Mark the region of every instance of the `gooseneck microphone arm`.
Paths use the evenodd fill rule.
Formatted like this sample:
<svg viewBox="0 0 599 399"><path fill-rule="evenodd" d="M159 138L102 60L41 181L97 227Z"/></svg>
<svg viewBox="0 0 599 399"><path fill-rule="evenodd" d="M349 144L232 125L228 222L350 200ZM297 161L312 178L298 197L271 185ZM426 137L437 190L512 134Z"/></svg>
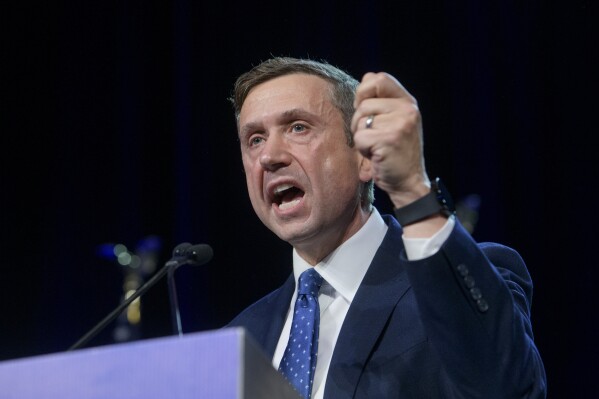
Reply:
<svg viewBox="0 0 599 399"><path fill-rule="evenodd" d="M109 324L120 315L123 310L157 283L169 270L173 270L185 264L193 264L200 265L206 263L212 258L213 252L210 246L204 244L192 245L188 243L181 243L173 250L173 257L149 280L138 289L102 320L67 350L70 351L80 348L93 338Z"/></svg>
<svg viewBox="0 0 599 399"><path fill-rule="evenodd" d="M169 299L171 310L171 321L174 334L177 334L180 338L183 334L182 327L179 309L178 300L174 275L176 268L169 268L168 273L167 279L168 287Z"/></svg>

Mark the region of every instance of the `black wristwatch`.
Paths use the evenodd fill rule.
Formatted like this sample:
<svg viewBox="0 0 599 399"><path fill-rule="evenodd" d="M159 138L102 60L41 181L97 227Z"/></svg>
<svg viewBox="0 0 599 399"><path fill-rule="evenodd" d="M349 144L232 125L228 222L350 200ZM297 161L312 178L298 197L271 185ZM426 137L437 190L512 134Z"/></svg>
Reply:
<svg viewBox="0 0 599 399"><path fill-rule="evenodd" d="M455 214L455 207L451 195L438 177L431 182L431 192L415 201L403 207L394 209L395 215L401 226L406 226L412 224L429 217L438 214L442 214L449 217L450 215Z"/></svg>

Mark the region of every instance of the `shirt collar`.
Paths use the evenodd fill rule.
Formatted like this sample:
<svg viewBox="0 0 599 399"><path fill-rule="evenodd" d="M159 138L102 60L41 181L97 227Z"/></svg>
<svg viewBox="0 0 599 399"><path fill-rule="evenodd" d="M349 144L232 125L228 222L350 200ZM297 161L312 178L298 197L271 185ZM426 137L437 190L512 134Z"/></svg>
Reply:
<svg viewBox="0 0 599 399"><path fill-rule="evenodd" d="M314 267L330 286L351 303L368 268L386 234L388 227L375 207L363 227ZM294 248L293 253L293 266L296 285L300 274L311 266L301 258Z"/></svg>

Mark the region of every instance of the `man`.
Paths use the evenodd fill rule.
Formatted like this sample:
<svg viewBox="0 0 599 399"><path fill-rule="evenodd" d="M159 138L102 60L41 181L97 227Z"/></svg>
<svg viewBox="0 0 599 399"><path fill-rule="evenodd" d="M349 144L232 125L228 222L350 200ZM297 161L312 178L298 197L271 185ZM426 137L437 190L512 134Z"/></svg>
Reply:
<svg viewBox="0 0 599 399"><path fill-rule="evenodd" d="M244 167L250 199L259 219L280 238L293 246L293 274L280 288L242 312L229 326L244 326L305 398L543 398L546 386L544 369L533 340L530 319L532 281L518 253L499 244L476 244L449 210L449 203L436 200L445 193L427 177L423 155L421 120L416 101L394 77L384 73L366 73L361 83L327 63L289 58L273 58L260 64L237 80L233 99ZM389 195L402 226L392 216L382 216L372 205L372 181ZM309 325L301 327L302 339L311 340L309 353L303 356L293 345L299 318L315 314ZM300 358L306 365L305 375L291 369ZM306 280L313 285L312 293L300 292Z"/></svg>

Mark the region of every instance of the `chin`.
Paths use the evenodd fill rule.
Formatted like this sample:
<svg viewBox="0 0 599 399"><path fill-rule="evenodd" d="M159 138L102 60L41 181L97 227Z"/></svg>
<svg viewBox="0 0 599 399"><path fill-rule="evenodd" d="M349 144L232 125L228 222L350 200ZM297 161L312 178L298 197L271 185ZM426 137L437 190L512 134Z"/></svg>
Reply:
<svg viewBox="0 0 599 399"><path fill-rule="evenodd" d="M305 223L298 222L294 222L283 226L279 224L274 224L267 227L282 240L294 245L294 243L303 241L304 240L311 235L309 231L306 227Z"/></svg>

